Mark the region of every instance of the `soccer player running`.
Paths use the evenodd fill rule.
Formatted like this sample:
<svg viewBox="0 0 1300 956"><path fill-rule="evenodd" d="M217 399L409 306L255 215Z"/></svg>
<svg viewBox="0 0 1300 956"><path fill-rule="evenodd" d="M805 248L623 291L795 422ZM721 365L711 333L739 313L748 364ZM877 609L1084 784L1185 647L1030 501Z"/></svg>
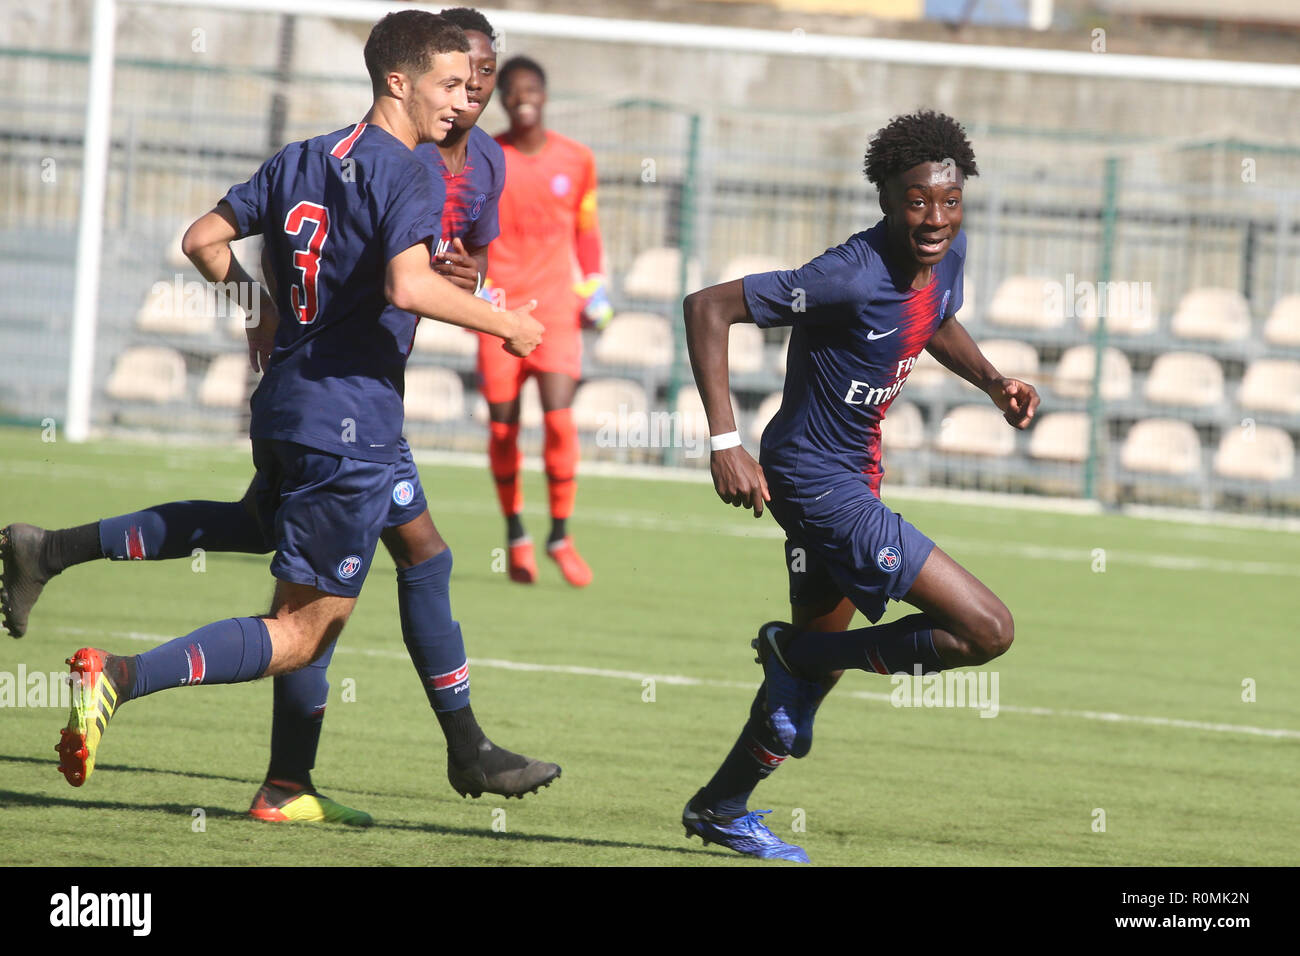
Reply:
<svg viewBox="0 0 1300 956"><path fill-rule="evenodd" d="M545 128L546 79L541 65L525 57L513 57L500 68L499 81L510 127L496 138L505 152L508 183L500 204L501 235L493 245L488 275L492 294L507 301L537 300L535 315L547 329L543 345L524 359L504 353L489 337L480 337L478 369L490 419L489 461L502 511L506 519L510 579L531 584L538 578L533 546L521 520L523 504L518 443L521 386L529 375L536 375L544 418L544 463L548 483L551 524L546 550L570 585L581 588L592 581L592 572L575 547L566 525L574 506L579 445L571 407L581 369L581 322L603 328L612 314L601 272L602 253L597 217L595 160L589 148Z"/></svg>
<svg viewBox="0 0 1300 956"><path fill-rule="evenodd" d="M232 240L264 232L274 278L275 301L263 294L263 315L287 318L275 329L273 353L259 330L250 332L250 351L266 373L252 401L251 437L258 474L249 495L252 511L219 515L231 523L213 532L250 551L277 550L270 569L277 581L271 615L220 621L146 653L126 658L84 647L70 661L82 685L59 747L62 773L77 787L90 777L107 722L122 703L171 686L245 681L295 671L326 655L348 619L388 516L400 446L403 369L419 313L501 337L508 348L525 355L540 341L541 326L523 310L496 311L431 270L432 243L440 236L441 187L412 151L417 142L441 141L467 106L468 43L462 29L430 14L407 10L379 21L364 50L376 97L362 123L285 148L189 228L182 247L207 280L257 286L230 253ZM143 529L126 528L127 548L143 546ZM153 530L169 545L165 505ZM15 551L12 530L6 540L6 568ZM456 629L444 604L445 618L430 626Z"/></svg>
<svg viewBox="0 0 1300 956"><path fill-rule="evenodd" d="M923 349L988 395L1012 427L1024 429L1031 423L1040 400L1032 385L999 375L954 317L962 304L966 238L961 233L963 184L978 173L973 151L959 123L946 115L925 111L894 118L871 139L865 158L865 177L877 188L884 219L795 270L752 275L695 292L684 300L687 346L710 426L714 485L723 501L761 514L766 504L785 532L793 623L766 623L754 641L765 676L737 741L712 779L688 801L681 818L687 833L752 856L809 862L802 848L782 842L747 805L751 792L789 756L804 757L811 749L813 720L820 702L847 667L885 675L983 664L1007 651L1013 639L1011 613L990 590L879 499L881 464L880 423ZM727 344L730 324L751 321L761 327L793 326L782 406L763 435L758 463L740 445L728 396ZM856 607L875 625L890 599L905 601L920 611L887 624L847 630Z"/></svg>

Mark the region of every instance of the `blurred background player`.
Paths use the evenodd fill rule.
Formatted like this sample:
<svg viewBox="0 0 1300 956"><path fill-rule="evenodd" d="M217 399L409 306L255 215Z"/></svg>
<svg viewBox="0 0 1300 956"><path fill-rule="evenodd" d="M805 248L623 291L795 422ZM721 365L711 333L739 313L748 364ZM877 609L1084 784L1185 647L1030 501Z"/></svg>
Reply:
<svg viewBox="0 0 1300 956"><path fill-rule="evenodd" d="M448 740L448 777L458 792L478 796L483 790L517 796L551 782L560 768L495 748L478 727L469 706L468 670L459 626L451 617L447 594L452 555L432 524L406 441L399 436L397 469L383 496L389 503L382 537L398 565L399 599L405 641ZM182 556L192 547L263 553L271 547L253 513L260 491L257 479L242 503L178 502L56 533L19 525L4 529L6 623L15 637L23 635L27 617L46 579L66 567L98 557L154 559ZM310 779L328 692L325 670L333 650L333 643L308 667L276 677L271 767L250 811L257 818L278 821L326 820L358 824L370 823L369 815L342 806L315 792ZM484 196L465 201L465 186L478 184L468 174L478 167L493 202L499 190L501 164L498 147L483 133L475 141L478 151L467 151L469 131L491 93L495 61L488 22L472 10L454 9L446 20L470 27L464 101L444 108L431 131L439 140L451 140L447 161L455 164L456 174L444 170L442 155L430 146L416 157L437 167L436 198L444 181L458 184L450 216L437 236L440 246L466 235L477 252L490 241L495 218ZM375 29L365 56L379 100L387 67L411 59L410 43L397 20L386 30ZM249 334L253 362L265 369L285 353L270 354L277 340L278 311L270 303L261 313L269 319ZM475 281L459 275L454 255L438 265L453 283L474 291ZM269 278L277 271L269 240L264 260ZM364 123L348 133L349 149L364 135ZM477 220L488 225L474 233L466 225ZM441 204L429 201L434 224ZM400 310L387 310L398 322Z"/></svg>
<svg viewBox="0 0 1300 956"><path fill-rule="evenodd" d="M496 137L505 152L508 184L500 203L500 237L493 243L489 275L491 296L503 302L537 300L535 315L547 329L543 345L524 360L509 355L488 337L481 337L478 367L490 419L489 459L501 508L506 519L510 578L528 584L538 578L533 546L521 519L523 504L518 443L521 386L530 374L536 377L544 418L544 459L552 523L546 550L571 585L582 588L592 581L592 572L577 551L566 527L574 505L579 447L571 406L581 371L581 323L604 328L612 314L602 275L602 252L597 216L595 159L589 148L545 128L546 78L541 66L527 57L513 57L501 67L499 78L510 129Z"/></svg>
<svg viewBox="0 0 1300 956"><path fill-rule="evenodd" d="M685 806L682 821L688 833L748 855L809 862L803 849L780 841L746 805L752 790L787 758L809 753L816 708L846 667L887 675L982 664L1005 652L1014 638L1011 614L993 592L878 499L883 471L879 425L923 350L987 394L1013 427L1028 428L1040 401L1032 385L1002 376L985 358L955 316L962 303L966 240L961 232L963 182L978 172L973 152L959 123L944 114L921 112L892 119L870 142L863 171L879 193L884 220L795 270L756 274L698 291L685 299L685 321L692 368L710 423L713 483L722 501L762 514L765 501L785 533L793 622L763 625L754 645L765 675L740 736L714 777ZM782 405L762 435L760 463L741 447L729 398L727 350L730 325L740 322L792 327ZM905 600L921 611L887 624L846 631L856 608L875 625L890 600Z"/></svg>

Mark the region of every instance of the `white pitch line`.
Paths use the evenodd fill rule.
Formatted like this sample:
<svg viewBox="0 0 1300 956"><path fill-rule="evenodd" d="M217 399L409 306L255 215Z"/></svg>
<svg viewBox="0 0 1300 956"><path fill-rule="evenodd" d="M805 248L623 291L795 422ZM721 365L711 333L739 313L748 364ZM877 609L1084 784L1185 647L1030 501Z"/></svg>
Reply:
<svg viewBox="0 0 1300 956"><path fill-rule="evenodd" d="M1119 713L999 704L999 712L1045 717L1056 717L1114 723L1127 723L1190 730L1249 735L1277 739L1300 739L1300 730L1262 727ZM753 691L758 683L628 671L581 666L510 661L502 659L469 658L470 666L524 672L536 672L641 682L647 679L672 686L692 686ZM77 635L92 634L158 644L171 640L172 636L135 632L105 632L97 630L64 626L55 629L64 633ZM409 659L407 654L397 651L339 646L334 653L404 661ZM838 694L856 699L889 703L892 698L890 694L864 691L846 691Z"/></svg>

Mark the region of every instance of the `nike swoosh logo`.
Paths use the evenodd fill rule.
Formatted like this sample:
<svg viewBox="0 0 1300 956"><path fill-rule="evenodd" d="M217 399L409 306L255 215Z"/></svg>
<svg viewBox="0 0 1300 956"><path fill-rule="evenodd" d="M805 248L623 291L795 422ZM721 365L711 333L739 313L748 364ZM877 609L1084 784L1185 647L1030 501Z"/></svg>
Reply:
<svg viewBox="0 0 1300 956"><path fill-rule="evenodd" d="M888 332L878 334L873 331L868 331L868 339L873 341L882 338L886 337L896 331L897 331L897 327L896 327Z"/></svg>

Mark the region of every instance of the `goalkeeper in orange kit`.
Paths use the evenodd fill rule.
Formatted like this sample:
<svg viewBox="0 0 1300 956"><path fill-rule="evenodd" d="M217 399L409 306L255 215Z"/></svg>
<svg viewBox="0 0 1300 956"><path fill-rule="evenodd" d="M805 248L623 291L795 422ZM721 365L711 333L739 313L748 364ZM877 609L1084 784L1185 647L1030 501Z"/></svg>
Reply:
<svg viewBox="0 0 1300 956"><path fill-rule="evenodd" d="M545 74L540 65L525 57L514 57L500 68L498 81L511 126L496 138L506 156L506 185L499 202L500 235L492 243L485 292L500 302L537 300L534 316L545 328L543 344L524 360L508 353L492 337L480 336L478 370L490 417L489 459L501 507L506 518L510 576L515 582L532 583L538 577L533 545L523 525L518 442L521 386L528 375L536 375L544 417L544 455L552 522L546 550L571 585L582 588L591 582L592 572L577 551L566 527L574 505L579 447L571 407L581 369L581 324L604 328L612 314L601 267L602 255L597 217L595 160L590 149L543 127L542 113L546 100Z"/></svg>

